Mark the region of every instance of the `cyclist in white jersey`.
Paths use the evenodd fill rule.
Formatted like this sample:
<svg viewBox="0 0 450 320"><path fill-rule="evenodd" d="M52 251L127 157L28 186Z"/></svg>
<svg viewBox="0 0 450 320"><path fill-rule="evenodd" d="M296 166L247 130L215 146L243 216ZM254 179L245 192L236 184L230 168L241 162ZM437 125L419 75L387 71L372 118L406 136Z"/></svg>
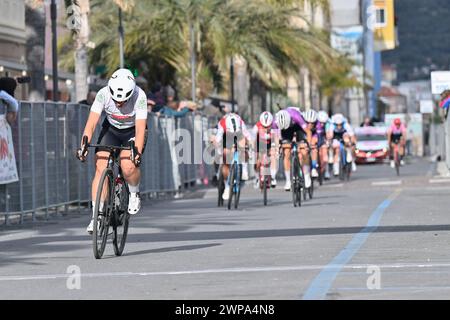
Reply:
<svg viewBox="0 0 450 320"><path fill-rule="evenodd" d="M101 89L97 94L94 102L91 107L90 112L83 135L88 137L88 143L90 143L96 126L103 111L105 111L106 115L97 143L101 145L128 146L131 140L135 140L136 154L134 164L131 160L131 153L128 149L120 152L120 164L124 177L128 184L130 193L128 212L135 215L140 210L141 202L139 193L140 173L139 164L144 151L147 138L147 98L145 92L136 85L133 74L127 69L118 69L112 75L107 86ZM92 199L95 199L98 185L100 177L107 165L109 153L101 148L96 148L96 167L95 176L92 182ZM88 152L83 154L84 146L82 145L78 152L78 157L81 161L85 161ZM87 229L88 234L93 232L93 219ZM94 200L91 207L95 207ZM103 204L99 206L102 211Z"/></svg>

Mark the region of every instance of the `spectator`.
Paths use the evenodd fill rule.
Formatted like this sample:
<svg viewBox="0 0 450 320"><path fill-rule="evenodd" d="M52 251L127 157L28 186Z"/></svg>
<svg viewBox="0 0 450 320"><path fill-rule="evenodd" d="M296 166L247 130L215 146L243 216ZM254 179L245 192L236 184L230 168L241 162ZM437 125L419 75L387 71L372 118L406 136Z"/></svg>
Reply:
<svg viewBox="0 0 450 320"><path fill-rule="evenodd" d="M17 117L18 107L18 101L14 98L15 90L17 86L17 83L15 79L10 77L2 77L0 80L0 115L6 114L6 119L11 126L14 123Z"/></svg>
<svg viewBox="0 0 450 320"><path fill-rule="evenodd" d="M218 117L219 118L223 117L226 113L223 106L220 104L220 100L216 99L218 98L213 98L210 103L210 104L204 107L203 112L206 116Z"/></svg>
<svg viewBox="0 0 450 320"><path fill-rule="evenodd" d="M150 100L154 102L154 110L155 112L162 108L162 107L166 105L166 101L163 93L162 86L160 82L156 82L152 87L150 91L147 96L148 100Z"/></svg>
<svg viewBox="0 0 450 320"><path fill-rule="evenodd" d="M360 127L365 127L374 126L374 124L371 118L369 117L365 117L363 122L361 123Z"/></svg>
<svg viewBox="0 0 450 320"><path fill-rule="evenodd" d="M92 90L90 90L87 95L86 99L82 100L77 103L82 104L86 105L91 106L95 99L96 95L96 91Z"/></svg>
<svg viewBox="0 0 450 320"><path fill-rule="evenodd" d="M163 106L157 113L156 111L157 116L164 115L171 117L177 117L175 118L183 117L190 111L195 111L197 107L195 103L191 101L182 101L178 102L174 101L170 101L170 106Z"/></svg>

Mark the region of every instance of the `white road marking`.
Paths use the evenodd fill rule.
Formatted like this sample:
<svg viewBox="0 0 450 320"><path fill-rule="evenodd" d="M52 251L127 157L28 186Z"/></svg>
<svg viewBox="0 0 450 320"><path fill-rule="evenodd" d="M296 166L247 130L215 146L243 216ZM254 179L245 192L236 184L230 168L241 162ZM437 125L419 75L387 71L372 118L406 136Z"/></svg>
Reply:
<svg viewBox="0 0 450 320"><path fill-rule="evenodd" d="M402 181L401 180L398 180L394 181L376 181L371 183L372 186L382 186L397 185L401 185L402 183Z"/></svg>
<svg viewBox="0 0 450 320"><path fill-rule="evenodd" d="M157 272L121 272L99 273L81 273L80 276L87 278L116 277L145 276L156 276L179 275L207 274L226 273L266 272L287 271L310 271L321 270L326 266L322 265L312 265L308 266L290 266L268 267L253 267L231 268L210 269L198 270L193 270ZM400 263L398 264L379 264L380 269L402 269L425 268L450 268L450 263ZM0 276L0 281L13 281L36 280L52 280L56 279L67 278L73 274L49 274L47 275L22 275ZM374 264L355 264L343 266L338 265L334 266L327 266L331 269L335 268L344 269L360 269L367 270L368 267Z"/></svg>
<svg viewBox="0 0 450 320"><path fill-rule="evenodd" d="M429 179L429 183L450 183L450 179Z"/></svg>
<svg viewBox="0 0 450 320"><path fill-rule="evenodd" d="M344 186L344 184L342 183L338 184L326 184L320 187L323 188L330 187L334 187L339 188Z"/></svg>

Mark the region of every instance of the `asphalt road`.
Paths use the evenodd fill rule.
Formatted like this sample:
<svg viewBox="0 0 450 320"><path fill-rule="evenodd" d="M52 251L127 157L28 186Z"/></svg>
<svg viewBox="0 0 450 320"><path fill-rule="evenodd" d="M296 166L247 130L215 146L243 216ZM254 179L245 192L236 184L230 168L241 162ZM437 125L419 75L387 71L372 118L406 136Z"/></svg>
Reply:
<svg viewBox="0 0 450 320"><path fill-rule="evenodd" d="M269 206L263 207L261 194L249 186L243 191L239 210L229 210L217 207L215 190L197 193L190 199L145 202L143 210L132 219L129 237L123 257L115 257L109 242L103 259L97 260L93 257L91 239L84 231L91 217L87 213L31 226L0 229L0 299L286 299L450 299L450 293L450 179L436 176L436 165L425 159L415 159L402 169L401 177L396 177L394 171L386 165L360 166L350 182L331 181L316 190L315 198L294 209L290 194L282 190L283 183L269 193Z"/></svg>

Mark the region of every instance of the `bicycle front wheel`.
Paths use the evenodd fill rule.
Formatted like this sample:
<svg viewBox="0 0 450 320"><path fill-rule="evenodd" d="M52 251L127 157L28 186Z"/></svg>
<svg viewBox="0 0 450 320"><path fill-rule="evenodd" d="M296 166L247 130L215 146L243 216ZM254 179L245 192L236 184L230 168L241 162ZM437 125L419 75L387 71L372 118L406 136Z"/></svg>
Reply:
<svg viewBox="0 0 450 320"><path fill-rule="evenodd" d="M115 255L118 256L122 255L126 241L127 236L128 232L129 220L130 214L129 216L128 210L129 192L127 183L123 183L122 191L119 196L119 201L118 206L115 206L113 217L113 244Z"/></svg>
<svg viewBox="0 0 450 320"><path fill-rule="evenodd" d="M107 168L103 172L99 182L94 210L94 224L92 242L93 240L93 251L96 259L100 259L104 252L106 244L113 207L113 173L111 169ZM103 203L102 211L100 211L100 204Z"/></svg>
<svg viewBox="0 0 450 320"><path fill-rule="evenodd" d="M267 206L267 194L268 182L266 177L264 177L263 184L263 200L264 206Z"/></svg>

